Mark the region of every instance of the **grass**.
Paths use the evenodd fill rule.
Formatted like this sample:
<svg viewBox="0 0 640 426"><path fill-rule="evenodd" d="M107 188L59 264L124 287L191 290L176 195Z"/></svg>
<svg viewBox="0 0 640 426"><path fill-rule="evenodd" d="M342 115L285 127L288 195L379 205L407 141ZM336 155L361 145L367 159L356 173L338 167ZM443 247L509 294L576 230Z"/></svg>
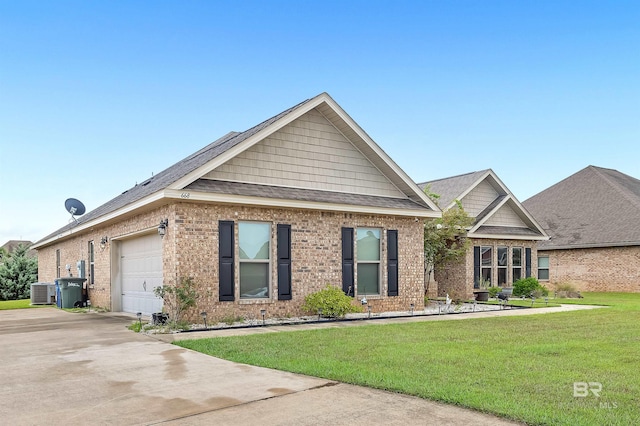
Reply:
<svg viewBox="0 0 640 426"><path fill-rule="evenodd" d="M182 341L176 344L225 359L392 391L471 408L529 424L550 425L640 425L640 294L587 293L581 300L557 299L561 303L603 304L610 308L517 317L478 318L456 321L415 322L403 324L380 325ZM601 396L574 397L574 382L598 382L602 384Z"/></svg>
<svg viewBox="0 0 640 426"><path fill-rule="evenodd" d="M0 301L0 310L6 310L19 309L32 308L45 307L48 305L30 305L30 299L24 299L22 300L18 300Z"/></svg>

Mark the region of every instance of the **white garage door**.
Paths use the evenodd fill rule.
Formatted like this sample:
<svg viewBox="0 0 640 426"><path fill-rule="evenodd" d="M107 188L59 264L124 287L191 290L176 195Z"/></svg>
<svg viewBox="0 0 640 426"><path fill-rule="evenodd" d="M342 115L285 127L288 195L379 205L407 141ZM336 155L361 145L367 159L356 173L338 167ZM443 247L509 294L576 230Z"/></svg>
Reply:
<svg viewBox="0 0 640 426"><path fill-rule="evenodd" d="M162 285L163 280L162 261L162 239L156 233L122 242L121 247L122 298L122 311L131 313L142 312L145 316L162 310L162 300L154 295L154 288Z"/></svg>

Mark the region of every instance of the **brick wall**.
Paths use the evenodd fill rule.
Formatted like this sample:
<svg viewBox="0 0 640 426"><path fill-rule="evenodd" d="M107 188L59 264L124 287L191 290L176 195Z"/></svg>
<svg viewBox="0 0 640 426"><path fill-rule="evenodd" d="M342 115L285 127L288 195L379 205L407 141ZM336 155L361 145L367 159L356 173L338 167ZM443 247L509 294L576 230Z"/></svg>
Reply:
<svg viewBox="0 0 640 426"><path fill-rule="evenodd" d="M259 318L259 309L266 309L268 317L283 317L300 315L305 296L320 290L329 284L341 287L342 277L341 244L341 227L374 227L383 229L381 240L381 296L366 295L373 312L401 310L409 310L410 303L414 303L417 309L423 307L422 224L411 218L286 209L182 203L176 207L176 276L191 276L203 290L198 309L207 311L208 315L218 319L233 316L248 318ZM232 302L218 302L218 220L233 220L236 225L236 260L238 256L237 237L237 222L247 220L272 222L271 256L274 260L276 255L275 224L291 224L292 290L292 301L277 301L277 278L275 266L272 259L270 299L260 300L239 300L238 261L235 266L235 284L236 300ZM398 230L399 262L399 297L387 297L386 256L386 232L389 228ZM363 295L358 295L356 299L360 300Z"/></svg>
<svg viewBox="0 0 640 426"><path fill-rule="evenodd" d="M118 261L116 247L118 241L147 232L156 232L160 219L169 218L169 225L163 243L163 269L164 285L173 285L182 278L191 277L198 286L200 296L197 307L188 314L192 320L197 320L199 312L206 311L211 320L233 317L260 318L260 309L267 309L267 317L283 317L300 315L304 297L331 284L341 287L342 268L341 257L341 227L374 227L382 229L381 242L380 296L366 295L373 312L407 310L412 302L417 310L423 308L423 256L422 223L411 218L302 210L252 207L183 202L179 202L128 218L118 223L90 230L65 241L38 250L40 280L51 282L55 279L55 249L61 249L61 265L73 264L74 277L76 260L87 259L88 240L95 240L95 285L88 291L93 305L111 309L112 270ZM272 222L271 251L271 298L260 300L239 300L238 261L235 265L235 281L236 300L232 302L218 302L218 220L233 220L236 225L236 259L238 259L237 237L237 222L244 220ZM292 301L277 301L277 278L274 260L276 256L275 231L278 223L291 225L292 285ZM390 229L398 230L399 267L399 297L387 297L386 250L386 231ZM109 236L109 244L101 251L99 242L103 236Z"/></svg>
<svg viewBox="0 0 640 426"><path fill-rule="evenodd" d="M38 271L39 281L53 283L56 278L56 250L60 249L61 277L69 276L64 266L70 263L73 276L78 276L76 266L77 260L86 260L86 273L89 275L88 242L94 240L94 285L89 287L89 298L93 306L111 310L111 296L112 256L117 256L116 251L112 250L119 240L134 236L146 232L157 232L157 228L161 219L173 217L173 206L166 206L141 214L131 216L117 223L98 227L87 230L71 238L37 250L38 254ZM164 244L165 275L171 268L172 253L170 249L172 244ZM106 236L109 240L103 250L100 246L100 239ZM166 242L172 241L172 237L170 233L164 238Z"/></svg>
<svg viewBox="0 0 640 426"><path fill-rule="evenodd" d="M571 284L581 291L640 292L640 247L619 247L542 251L538 252L540 256L549 256L549 285L554 289L556 284L566 283Z"/></svg>

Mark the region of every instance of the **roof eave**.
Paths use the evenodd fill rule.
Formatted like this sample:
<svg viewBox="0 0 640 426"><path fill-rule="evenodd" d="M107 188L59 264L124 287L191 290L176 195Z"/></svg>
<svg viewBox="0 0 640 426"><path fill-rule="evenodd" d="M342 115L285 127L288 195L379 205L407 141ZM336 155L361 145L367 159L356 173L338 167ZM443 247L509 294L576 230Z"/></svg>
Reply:
<svg viewBox="0 0 640 426"><path fill-rule="evenodd" d="M165 197L164 191L158 191L150 195L125 206L121 208L83 223L80 223L76 226L67 230L61 227L61 232L56 235L40 241L33 245L32 249L39 249L81 233L87 230L106 223L127 214L146 207L150 207L156 204L161 204Z"/></svg>
<svg viewBox="0 0 640 426"><path fill-rule="evenodd" d="M272 207L331 211L383 215L400 216L420 218L436 218L441 216L440 212L430 210L426 208L414 209L379 207L360 205L341 204L335 203L262 197L242 195L213 193L190 191L189 201L197 201L236 205L249 205L263 207ZM166 198L172 198L178 200L183 200L183 191L177 190L165 190Z"/></svg>
<svg viewBox="0 0 640 426"><path fill-rule="evenodd" d="M467 233L468 238L488 239L517 240L540 241L545 241L549 239L548 237L544 236L536 236L514 235L498 234L494 234L486 233L488 234L476 233Z"/></svg>
<svg viewBox="0 0 640 426"><path fill-rule="evenodd" d="M540 250L541 251L566 250L581 249L602 248L621 247L631 247L640 246L640 241L634 241L630 242L604 243L596 243L573 245L553 246L541 247Z"/></svg>

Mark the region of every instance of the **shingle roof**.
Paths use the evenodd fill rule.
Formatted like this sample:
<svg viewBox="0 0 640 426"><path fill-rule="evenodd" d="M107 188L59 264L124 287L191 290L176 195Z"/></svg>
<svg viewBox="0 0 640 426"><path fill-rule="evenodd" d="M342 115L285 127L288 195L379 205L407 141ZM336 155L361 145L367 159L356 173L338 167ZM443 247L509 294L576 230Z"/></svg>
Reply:
<svg viewBox="0 0 640 426"><path fill-rule="evenodd" d="M582 170L528 199L523 204L551 237L551 240L540 243L539 249L556 249L636 245L640 245L640 180L611 169L607 169L594 166L589 166Z"/></svg>
<svg viewBox="0 0 640 426"><path fill-rule="evenodd" d="M111 200L40 240L36 244L36 248L63 234L71 234L78 225L89 226L96 222L110 218L110 215L135 203L151 200L154 195L162 195L162 191L176 185L182 188L200 178L199 172L218 157L240 144L251 139L255 135L288 116L294 119L297 113L302 114L309 108L322 106L324 113L332 113L336 120L343 120L346 115L337 104L329 107L326 102L335 103L327 94L322 94L314 98L306 100L243 132L231 132L195 153L178 162L149 179L133 187ZM328 201L335 198L336 202L366 206L372 206L428 210L436 214L437 209L416 187L404 172L394 168L395 164L369 139L362 139L359 150L365 149L377 161L378 167L385 166L385 170L396 178L398 186L410 199L404 200L381 197L365 197L351 194L347 197L343 196L328 195L323 191L299 190L286 191L281 188L268 191L260 185L261 196L269 197L263 194L278 194L278 198L307 199L312 202L314 195ZM351 129L356 137L360 138L360 134L350 127L358 125L342 121L341 131ZM217 189L231 191L232 186L219 185ZM234 186L233 191L241 192L240 187ZM246 186L242 191L251 192ZM354 200L358 200L362 204L357 204Z"/></svg>
<svg viewBox="0 0 640 426"><path fill-rule="evenodd" d="M542 234L528 228L516 227L492 226L480 226L475 231L476 234L485 234L511 236L523 236L538 237Z"/></svg>
<svg viewBox="0 0 640 426"><path fill-rule="evenodd" d="M267 198L319 202L376 207L423 210L427 207L409 199L404 199L345 193L317 190L272 186L204 179L199 179L184 188L195 191L248 196L253 196Z"/></svg>
<svg viewBox="0 0 640 426"><path fill-rule="evenodd" d="M134 186L111 200L84 215L77 218L77 222L73 222L43 238L38 243L60 234L78 225L103 216L144 198L167 187L181 178L212 160L301 106L310 100L308 99L282 112L243 132L231 132L222 137L189 156L143 182Z"/></svg>
<svg viewBox="0 0 640 426"><path fill-rule="evenodd" d="M10 240L5 243L5 244L0 247L3 248L8 252L10 253L14 251L19 245L23 245L30 246L33 244L31 241L25 240Z"/></svg>
<svg viewBox="0 0 640 426"><path fill-rule="evenodd" d="M474 183L490 170L488 169L445 178L421 183L417 184L423 191L427 185L430 185L431 192L440 196L438 203L441 208L445 208L448 206L465 191L471 187L473 183Z"/></svg>

